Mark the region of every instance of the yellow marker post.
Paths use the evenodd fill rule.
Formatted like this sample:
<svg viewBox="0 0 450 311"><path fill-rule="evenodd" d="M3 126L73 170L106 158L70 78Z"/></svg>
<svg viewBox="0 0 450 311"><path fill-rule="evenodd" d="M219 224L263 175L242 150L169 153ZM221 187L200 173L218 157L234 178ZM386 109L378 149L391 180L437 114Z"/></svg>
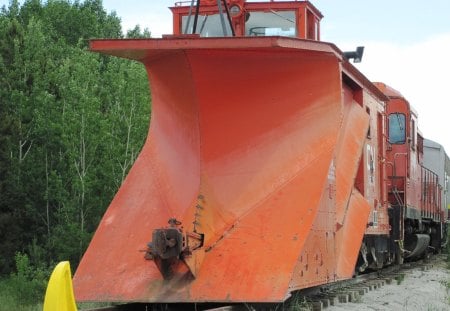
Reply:
<svg viewBox="0 0 450 311"><path fill-rule="evenodd" d="M77 308L75 302L72 284L72 279L71 275L70 264L67 260L59 263L52 272L47 288L44 303L43 311L77 311Z"/></svg>

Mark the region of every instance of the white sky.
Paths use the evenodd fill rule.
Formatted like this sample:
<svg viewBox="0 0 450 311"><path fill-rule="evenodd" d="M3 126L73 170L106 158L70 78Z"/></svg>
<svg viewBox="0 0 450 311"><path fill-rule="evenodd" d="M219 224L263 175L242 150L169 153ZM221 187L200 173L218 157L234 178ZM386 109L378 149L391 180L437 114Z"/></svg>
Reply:
<svg viewBox="0 0 450 311"><path fill-rule="evenodd" d="M417 110L419 115L419 126L424 136L438 142L444 146L448 154L450 154L450 98L447 92L450 88L450 0L425 1L421 0L368 0L364 1L356 0L310 0L324 15L321 26L322 40L335 43L341 50L352 50L358 45L366 46L362 63L356 66L371 80L384 82L401 92ZM143 28L148 28L154 37L172 33L172 22L171 13L168 7L174 4L175 0L149 0L145 1L131 0L102 0L108 12L115 11L121 19L124 32L138 24ZM0 0L0 6L10 1Z"/></svg>

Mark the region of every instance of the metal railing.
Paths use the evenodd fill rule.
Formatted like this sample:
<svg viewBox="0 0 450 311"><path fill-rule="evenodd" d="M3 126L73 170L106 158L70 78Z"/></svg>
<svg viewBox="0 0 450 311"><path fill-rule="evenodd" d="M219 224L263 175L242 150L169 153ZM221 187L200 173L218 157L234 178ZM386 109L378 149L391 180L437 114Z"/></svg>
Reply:
<svg viewBox="0 0 450 311"><path fill-rule="evenodd" d="M439 179L437 174L421 165L421 203L422 217L431 219L440 220L441 212L441 188L439 184Z"/></svg>

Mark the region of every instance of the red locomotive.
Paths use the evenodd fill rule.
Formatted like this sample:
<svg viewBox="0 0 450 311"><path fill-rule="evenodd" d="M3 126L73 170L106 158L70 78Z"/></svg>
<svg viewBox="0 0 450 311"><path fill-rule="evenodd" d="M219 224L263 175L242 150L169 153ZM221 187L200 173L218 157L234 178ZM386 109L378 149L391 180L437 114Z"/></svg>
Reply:
<svg viewBox="0 0 450 311"><path fill-rule="evenodd" d="M152 92L152 118L148 138L141 153L103 218L74 278L75 297L79 301L161 302L283 302L293 291L352 277L355 272L401 262L405 259L423 256L430 250L438 251L445 240L445 218L437 175L423 167L423 139L417 128L417 115L400 93L381 83L372 83L349 62L349 58L361 59L362 49L345 54L332 44L319 41L321 13L308 1L246 2L242 0L203 0L176 4L173 8L174 35L159 39L91 40L92 51L140 61L146 66Z"/></svg>

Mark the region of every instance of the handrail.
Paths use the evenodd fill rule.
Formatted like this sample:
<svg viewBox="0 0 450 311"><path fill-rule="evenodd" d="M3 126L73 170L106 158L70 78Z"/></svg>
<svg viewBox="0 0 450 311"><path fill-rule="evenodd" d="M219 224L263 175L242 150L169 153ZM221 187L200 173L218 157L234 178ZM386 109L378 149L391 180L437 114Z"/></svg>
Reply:
<svg viewBox="0 0 450 311"><path fill-rule="evenodd" d="M439 184L439 176L434 172L420 164L421 170L421 201L421 209L423 212L425 217L430 218L440 217L441 213L441 188Z"/></svg>
<svg viewBox="0 0 450 311"><path fill-rule="evenodd" d="M306 0L261 0L258 2L303 2ZM191 2L191 0L186 0L182 1L176 1L174 4L175 7L180 6L185 6ZM215 0L212 1L210 0L206 3L211 3ZM243 1L246 2L248 1ZM205 0L204 2L206 2Z"/></svg>

